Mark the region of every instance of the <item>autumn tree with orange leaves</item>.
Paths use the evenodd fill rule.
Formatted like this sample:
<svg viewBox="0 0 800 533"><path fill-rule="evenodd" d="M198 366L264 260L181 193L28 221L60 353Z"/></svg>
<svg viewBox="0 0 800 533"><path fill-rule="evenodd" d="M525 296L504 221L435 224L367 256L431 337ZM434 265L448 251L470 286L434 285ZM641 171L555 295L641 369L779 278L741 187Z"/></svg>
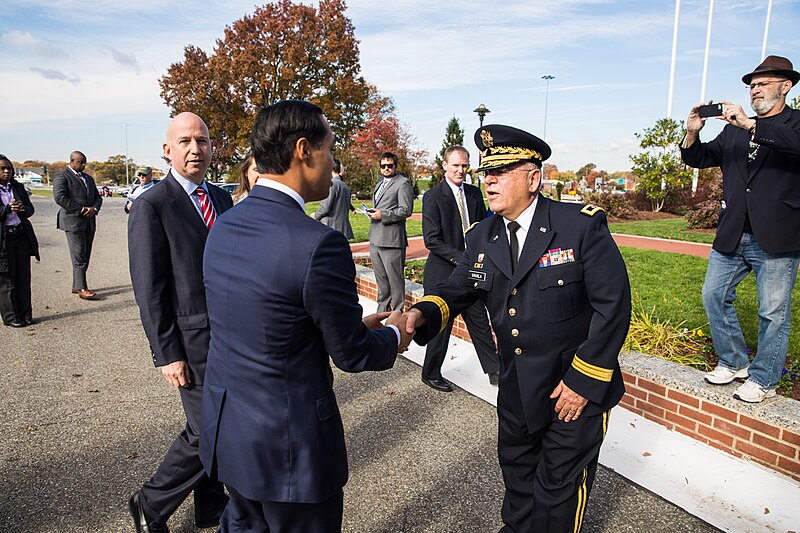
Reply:
<svg viewBox="0 0 800 533"><path fill-rule="evenodd" d="M352 191L359 197L370 198L378 179L380 155L385 152L394 152L398 157L398 171L413 180L418 176L420 165L424 165L428 155L426 151L414 149L415 142L414 138L396 116L395 107L392 99L381 95L374 86L370 88L366 117L363 126L353 132L350 142L340 150L340 158L347 168L347 181Z"/></svg>
<svg viewBox="0 0 800 533"><path fill-rule="evenodd" d="M346 6L344 0L321 0L317 8L293 3L289 0L280 0L257 8L253 14L244 17L225 28L223 37L218 39L211 55L192 45L185 46L183 61L170 66L165 76L160 79L161 95L173 114L191 110L204 119L209 128L214 150L211 172L216 179L227 168L239 162L248 148L248 141L255 115L259 108L282 99L303 99L319 105L325 113L337 138L347 144L353 132L363 127L370 87L360 74L359 49L351 20L345 16Z"/></svg>

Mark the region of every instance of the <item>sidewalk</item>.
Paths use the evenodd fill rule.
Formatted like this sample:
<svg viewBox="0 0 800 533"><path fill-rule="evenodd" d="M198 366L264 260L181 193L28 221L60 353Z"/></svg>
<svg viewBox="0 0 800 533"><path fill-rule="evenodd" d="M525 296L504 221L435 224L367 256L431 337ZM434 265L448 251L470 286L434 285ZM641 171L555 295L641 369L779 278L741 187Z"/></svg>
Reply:
<svg viewBox="0 0 800 533"><path fill-rule="evenodd" d="M696 243L684 241L611 233L618 246L632 247L651 250L691 255L699 257L708 258L711 248L711 244ZM414 237L409 239L406 255L407 260L427 258L428 251L425 247L423 237ZM369 242L351 243L351 250L353 254L369 252Z"/></svg>

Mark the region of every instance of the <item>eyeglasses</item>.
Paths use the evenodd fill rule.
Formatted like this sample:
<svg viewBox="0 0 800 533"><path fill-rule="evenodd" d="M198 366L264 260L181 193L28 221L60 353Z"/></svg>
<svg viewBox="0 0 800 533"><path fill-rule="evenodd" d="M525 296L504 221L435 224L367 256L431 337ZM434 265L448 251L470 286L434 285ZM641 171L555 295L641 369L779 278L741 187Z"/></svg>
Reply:
<svg viewBox="0 0 800 533"><path fill-rule="evenodd" d="M516 168L512 169L502 168L497 169L493 169L489 170L483 172L484 177L490 177L499 178L519 171L530 172L536 169L534 168Z"/></svg>
<svg viewBox="0 0 800 533"><path fill-rule="evenodd" d="M394 168L395 165L393 163L391 164L380 164L380 168L384 169L385 168Z"/></svg>
<svg viewBox="0 0 800 533"><path fill-rule="evenodd" d="M748 85L744 85L749 89L747 90L752 90L766 87L773 84L783 82L788 80L771 80L767 81L759 82L752 83Z"/></svg>

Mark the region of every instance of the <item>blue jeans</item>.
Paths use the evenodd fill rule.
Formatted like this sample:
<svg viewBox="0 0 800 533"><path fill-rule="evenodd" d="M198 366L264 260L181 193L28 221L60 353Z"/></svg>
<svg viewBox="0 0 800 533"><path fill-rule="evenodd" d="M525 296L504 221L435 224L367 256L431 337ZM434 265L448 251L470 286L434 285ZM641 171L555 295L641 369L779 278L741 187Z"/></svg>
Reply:
<svg viewBox="0 0 800 533"><path fill-rule="evenodd" d="M712 249L702 293L703 302L708 318L714 347L720 359L719 365L736 371L749 364L747 348L734 306L737 286L751 270L756 274L759 322L758 349L749 369L749 379L763 388L774 389L781 377L789 340L792 291L797 277L800 260L800 252L772 254L762 250L753 235L744 233L734 253L724 254Z"/></svg>

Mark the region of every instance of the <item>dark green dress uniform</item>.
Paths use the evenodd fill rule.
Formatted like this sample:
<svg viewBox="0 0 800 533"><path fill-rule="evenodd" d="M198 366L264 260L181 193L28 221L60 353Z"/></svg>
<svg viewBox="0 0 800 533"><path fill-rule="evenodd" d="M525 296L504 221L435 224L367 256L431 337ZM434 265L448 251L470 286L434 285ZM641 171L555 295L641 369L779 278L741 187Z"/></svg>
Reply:
<svg viewBox="0 0 800 533"><path fill-rule="evenodd" d="M488 308L497 338L501 362L498 402L499 427L498 452L506 489L502 512L506 531L566 532L580 530L610 409L620 401L625 390L617 358L629 328L631 308L630 291L625 264L608 230L605 215L600 208L556 202L540 196L516 267L513 273L509 240L502 216L493 215L467 233L467 248L452 276L414 306L426 317L426 326L418 329L415 340L422 345L435 336L449 319L479 300ZM554 408L557 400L549 397L562 379L567 387L589 400L580 418L570 422L559 421Z"/></svg>

